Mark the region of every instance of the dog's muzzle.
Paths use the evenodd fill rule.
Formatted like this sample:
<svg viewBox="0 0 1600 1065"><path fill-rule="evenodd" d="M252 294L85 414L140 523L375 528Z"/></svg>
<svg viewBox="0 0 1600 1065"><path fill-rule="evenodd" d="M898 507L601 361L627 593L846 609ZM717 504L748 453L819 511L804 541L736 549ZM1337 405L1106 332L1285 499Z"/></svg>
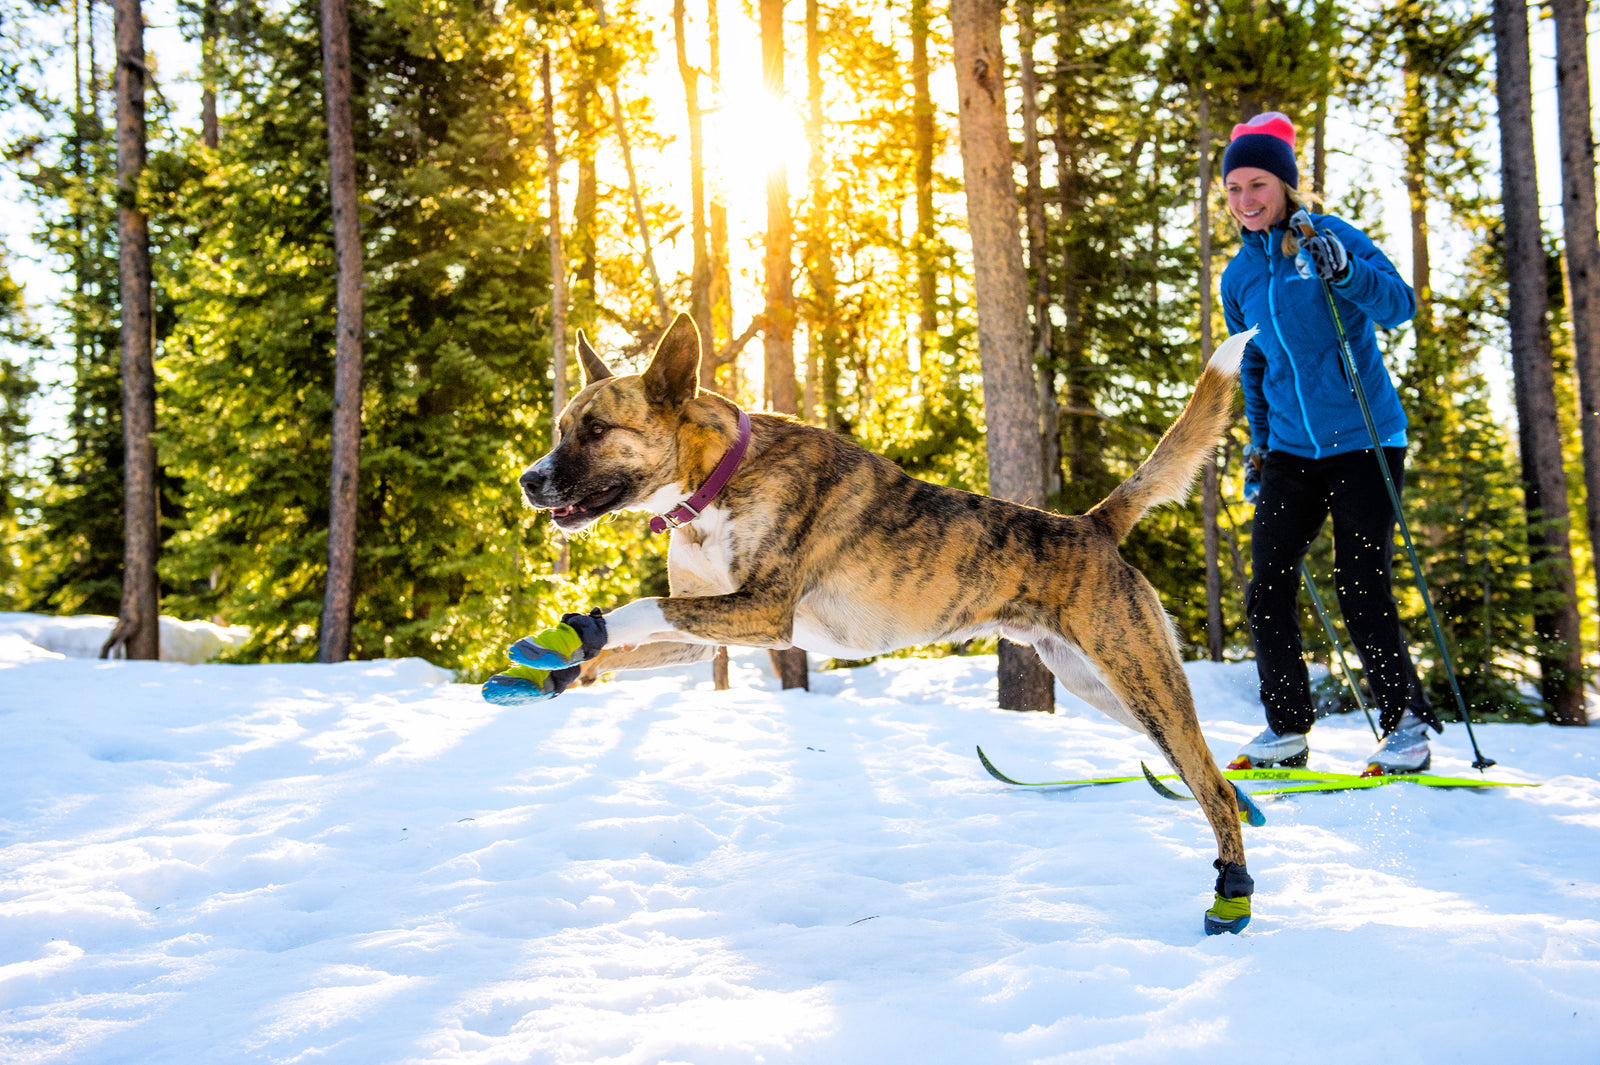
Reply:
<svg viewBox="0 0 1600 1065"><path fill-rule="evenodd" d="M534 507L547 508L552 504L549 495L552 477L550 473L535 464L524 470L518 482L525 500Z"/></svg>

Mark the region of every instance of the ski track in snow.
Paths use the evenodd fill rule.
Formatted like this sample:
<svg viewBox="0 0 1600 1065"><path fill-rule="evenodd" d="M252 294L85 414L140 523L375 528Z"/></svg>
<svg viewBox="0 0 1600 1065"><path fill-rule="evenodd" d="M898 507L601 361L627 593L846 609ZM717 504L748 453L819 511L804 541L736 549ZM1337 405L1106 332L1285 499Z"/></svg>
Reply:
<svg viewBox="0 0 1600 1065"><path fill-rule="evenodd" d="M1256 915L1243 936L1201 936L1216 848L1198 807L1163 800L1142 783L1041 791L1010 789L982 772L973 745L1023 780L1123 773L1164 764L1148 742L1063 694L1055 717L994 710L993 658L890 660L856 670L812 670L813 692L778 692L762 652L734 653L732 692L712 692L707 665L639 673L528 708L495 708L420 659L279 667L103 662L65 657L13 634L0 638L0 1062L675 1063L1192 1063L1280 1056L1300 1062L1600 1061L1600 731L1486 724L1476 730L1498 779L1542 781L1542 788L1440 792L1409 786L1263 800L1268 825L1246 830ZM1187 665L1208 739L1222 759L1261 727L1251 663ZM1313 767L1357 770L1374 741L1360 716L1325 721L1313 733ZM1470 775L1466 731L1455 725L1434 742L1434 772Z"/></svg>

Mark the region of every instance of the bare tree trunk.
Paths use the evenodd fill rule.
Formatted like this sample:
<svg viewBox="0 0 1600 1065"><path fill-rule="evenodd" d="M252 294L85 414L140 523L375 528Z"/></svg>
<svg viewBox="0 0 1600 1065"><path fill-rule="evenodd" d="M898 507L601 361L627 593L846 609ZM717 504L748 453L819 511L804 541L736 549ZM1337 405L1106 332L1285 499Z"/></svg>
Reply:
<svg viewBox="0 0 1600 1065"><path fill-rule="evenodd" d="M571 299L580 324L592 325L596 294L597 266L596 220L598 199L598 176L595 147L595 124L592 108L597 102L594 80L586 70L575 89L576 165L577 175L574 204L574 239L578 262L574 272Z"/></svg>
<svg viewBox="0 0 1600 1065"><path fill-rule="evenodd" d="M615 132L621 150L628 179L630 196L647 274L651 284L653 299L662 323L668 322L671 316L655 260L648 221L637 178L626 121L626 114L616 82L608 83ZM599 26L605 30L609 25L603 0L595 0L594 5Z"/></svg>
<svg viewBox="0 0 1600 1065"><path fill-rule="evenodd" d="M207 147L215 150L219 144L219 129L216 96L216 61L215 52L218 33L217 0L203 0L201 15L201 77L202 93L201 98L202 140Z"/></svg>
<svg viewBox="0 0 1600 1065"><path fill-rule="evenodd" d="M560 159L557 142L551 74L551 57L547 47L542 53L541 74L544 114L543 147L546 160L548 209L547 242L551 275L551 333L553 378L552 419L552 447L555 442L556 420L568 401L568 371L566 334L568 310L564 243L560 207Z"/></svg>
<svg viewBox="0 0 1600 1065"><path fill-rule="evenodd" d="M931 367L939 352L937 302L937 272L934 254L936 235L933 194L933 171L935 131L935 109L931 97L928 47L929 29L928 0L910 0L910 19L912 51L914 177L916 210L916 235L914 243L919 299L918 348L921 381L925 394L929 382L935 380Z"/></svg>
<svg viewBox="0 0 1600 1065"><path fill-rule="evenodd" d="M1099 450L1089 438L1094 430L1094 417L1085 413L1093 410L1095 396L1087 382L1088 358L1083 340L1082 321L1083 288L1070 239L1063 239L1059 271L1060 285L1060 307L1063 318L1058 357L1065 376L1066 412L1064 419L1064 475L1067 483L1091 481L1099 470ZM1081 209L1079 183L1073 149L1066 135L1065 97L1058 95L1055 147L1057 164L1057 196L1061 219L1070 219Z"/></svg>
<svg viewBox="0 0 1600 1065"><path fill-rule="evenodd" d="M1213 352L1212 239L1209 208L1212 178L1212 158L1209 96L1202 86L1198 98L1199 162L1197 213L1199 241L1199 328L1202 365L1208 363ZM1202 511L1206 582L1208 656L1212 662L1222 662L1224 654L1225 621L1223 616L1219 526L1220 482L1217 461L1214 453L1202 467Z"/></svg>
<svg viewBox="0 0 1600 1065"><path fill-rule="evenodd" d="M795 326L795 307L792 283L792 226L786 169L779 164L769 172L767 180L767 234L765 246L765 287L766 303L763 339L765 351L766 395L771 408L781 413L798 414L797 383L795 377L793 338ZM760 26L765 90L774 100L783 98L785 54L783 34L783 0L760 0Z"/></svg>
<svg viewBox="0 0 1600 1065"><path fill-rule="evenodd" d="M715 336L725 343L733 338L733 313L727 211L724 196L714 190L709 207L709 252L711 260L711 302ZM713 84L721 91L720 34L718 0L707 0L710 67L708 73ZM725 394L735 398L738 393L737 355L725 363L718 359L715 369L719 371L727 364ZM724 654L721 669L726 677L726 658ZM714 343L712 349L721 351L719 345ZM714 671L718 660L714 658Z"/></svg>
<svg viewBox="0 0 1600 1065"><path fill-rule="evenodd" d="M786 171L781 165L769 173L767 183L767 232L764 271L765 304L763 335L765 354L765 390L770 407L781 414L798 414L798 391L795 373L794 338L796 314L792 275L792 225ZM785 54L783 16L784 0L760 0L759 13L765 91L775 99L783 98ZM807 654L799 648L771 652L772 663L784 689L798 687L809 688Z"/></svg>
<svg viewBox="0 0 1600 1065"><path fill-rule="evenodd" d="M149 660L159 659L159 492L153 434L155 426L155 381L153 365L153 325L148 220L138 200L138 183L146 162L146 129L144 95L146 76L142 13L139 0L117 0L114 4L116 129L122 403L125 456L124 572L119 617L99 656Z"/></svg>
<svg viewBox="0 0 1600 1065"><path fill-rule="evenodd" d="M1039 405L1041 460L1043 465L1045 498L1057 496L1062 491L1059 405L1057 397L1050 313L1050 271L1047 251L1045 202L1042 184L1039 127L1038 87L1034 59L1035 31L1032 0L1019 0L1017 7L1019 35L1024 161L1026 177L1026 210L1029 266L1033 273L1032 297L1033 361Z"/></svg>
<svg viewBox="0 0 1600 1065"><path fill-rule="evenodd" d="M980 360L982 368L990 494L1035 507L1044 501L1045 479L1039 444L1038 399L1030 355L1031 344L1018 208L1006 114L1001 0L953 0L951 12L968 227L972 242ZM1031 649L1000 641L999 705L1014 710L1053 710L1053 679Z"/></svg>
<svg viewBox="0 0 1600 1065"><path fill-rule="evenodd" d="M700 340L699 386L714 391L716 384L715 336L712 308L712 265L709 252L706 215L705 176L703 161L703 113L699 100L699 72L688 62L685 0L674 0L673 18L677 65L685 94L690 151L692 265L690 294L691 314L698 328ZM713 689L720 691L730 689L727 646L718 646L712 655Z"/></svg>
<svg viewBox="0 0 1600 1065"><path fill-rule="evenodd" d="M1574 573L1569 542L1570 517L1553 378L1545 252L1543 247L1533 141L1527 12L1524 0L1495 0L1493 10L1498 108L1502 161L1502 192L1513 370L1529 536L1535 559L1545 571L1544 585L1557 593L1561 605L1533 620L1539 635L1556 646L1541 659L1541 693L1551 708L1551 720L1558 724L1587 725L1581 680L1581 644Z"/></svg>
<svg viewBox="0 0 1600 1065"><path fill-rule="evenodd" d="M1587 525L1591 547L1600 551L1600 237L1596 225L1595 152L1591 120L1590 89L1587 49L1587 0L1551 0L1556 26L1559 122L1563 189L1564 241L1578 388Z"/></svg>
<svg viewBox="0 0 1600 1065"><path fill-rule="evenodd" d="M566 334L568 315L568 295L564 239L560 209L560 157L557 144L550 54L547 47L541 56L541 80L544 114L543 147L546 161L548 210L547 241L551 281L551 352L552 374L551 439L553 447L558 437L557 422L568 401L568 364ZM570 544L562 536L558 553L553 562L553 571L558 574L567 574L570 564Z"/></svg>
<svg viewBox="0 0 1600 1065"><path fill-rule="evenodd" d="M822 43L819 0L806 0L806 22L808 93L807 134L810 152L809 181L809 214L806 237L805 262L813 298L809 324L810 346L807 383L807 421L813 417L813 399L819 401L823 409L823 424L836 431L840 426L838 383L841 346L836 302L837 278L829 226L831 205L824 138L823 85L821 70Z"/></svg>
<svg viewBox="0 0 1600 1065"><path fill-rule="evenodd" d="M1412 285L1418 308L1413 321L1419 348L1432 346L1434 315L1427 215L1428 198L1426 189L1427 149L1430 136L1422 78L1414 68L1414 59L1408 55L1403 75L1405 86L1405 108L1401 122L1405 164L1405 183L1408 197L1413 268Z"/></svg>
<svg viewBox="0 0 1600 1065"><path fill-rule="evenodd" d="M711 265L709 256L706 217L705 179L703 159L703 114L699 100L699 71L689 64L685 23L685 0L674 0L673 18L677 65L685 95L690 154L692 268L690 290L690 313L698 328L701 347L698 382L702 388L713 389L715 382L714 343L715 339L711 308Z"/></svg>
<svg viewBox="0 0 1600 1065"><path fill-rule="evenodd" d="M337 299L335 370L327 585L321 621L319 661L336 662L350 658L355 584L360 445L364 306L362 289L363 261L353 139L349 29L346 0L321 0L325 100L327 112Z"/></svg>
<svg viewBox="0 0 1600 1065"><path fill-rule="evenodd" d="M1326 192L1326 121L1329 95L1325 92L1318 96L1316 116L1313 134L1313 191L1320 196Z"/></svg>

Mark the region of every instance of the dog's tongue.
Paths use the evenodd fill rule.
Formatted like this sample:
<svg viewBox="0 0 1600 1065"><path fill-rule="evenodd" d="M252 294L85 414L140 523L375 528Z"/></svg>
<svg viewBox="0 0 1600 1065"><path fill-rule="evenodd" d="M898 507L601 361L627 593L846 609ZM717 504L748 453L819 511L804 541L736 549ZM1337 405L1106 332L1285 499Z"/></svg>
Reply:
<svg viewBox="0 0 1600 1065"><path fill-rule="evenodd" d="M570 505L558 508L553 508L551 511L552 516L558 518L569 516L578 508L574 505Z"/></svg>

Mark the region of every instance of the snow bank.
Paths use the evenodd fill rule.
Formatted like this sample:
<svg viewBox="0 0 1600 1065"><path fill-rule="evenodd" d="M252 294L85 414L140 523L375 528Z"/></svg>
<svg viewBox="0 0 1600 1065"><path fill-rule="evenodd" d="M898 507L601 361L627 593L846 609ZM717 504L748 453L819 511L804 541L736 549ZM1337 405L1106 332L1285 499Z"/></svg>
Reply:
<svg viewBox="0 0 1600 1065"><path fill-rule="evenodd" d="M98 615L61 617L28 613L0 613L0 654L6 655L7 637L19 637L41 649L71 658L97 658L116 621L114 617ZM221 626L205 621L185 621L161 615L161 660L188 663L204 663L226 649L241 646L248 638L248 629L240 626Z"/></svg>

